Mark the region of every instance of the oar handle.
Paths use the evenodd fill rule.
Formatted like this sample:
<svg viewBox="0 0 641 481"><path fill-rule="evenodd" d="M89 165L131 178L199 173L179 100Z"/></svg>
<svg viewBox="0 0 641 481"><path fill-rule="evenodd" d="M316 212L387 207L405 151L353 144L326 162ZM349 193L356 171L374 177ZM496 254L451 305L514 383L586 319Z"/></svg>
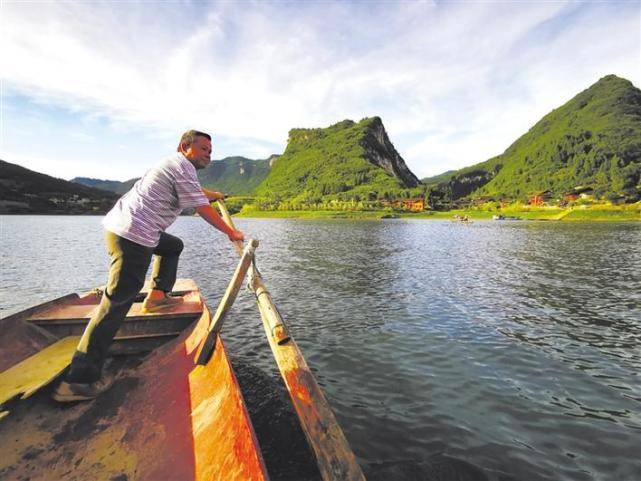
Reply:
<svg viewBox="0 0 641 481"><path fill-rule="evenodd" d="M236 228L234 224L231 216L229 212L223 199L218 199L217 202L221 215L226 224L233 229L236 230ZM234 241L233 243L238 254L242 256L243 250L243 245L242 241Z"/></svg>

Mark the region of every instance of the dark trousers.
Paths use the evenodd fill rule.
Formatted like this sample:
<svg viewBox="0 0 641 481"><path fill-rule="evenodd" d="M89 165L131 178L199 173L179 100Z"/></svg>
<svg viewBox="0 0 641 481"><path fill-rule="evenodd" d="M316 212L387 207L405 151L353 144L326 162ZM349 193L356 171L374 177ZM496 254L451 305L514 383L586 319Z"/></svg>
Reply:
<svg viewBox="0 0 641 481"><path fill-rule="evenodd" d="M179 256L183 248L183 243L179 238L163 232L156 247L145 247L107 231L105 235L106 247L111 259L108 280L101 302L86 328L75 353L66 379L68 382L89 383L96 381L101 377L102 368L109 348L117 331L143 286L152 255L156 256L153 263L151 288L170 292L175 284Z"/></svg>

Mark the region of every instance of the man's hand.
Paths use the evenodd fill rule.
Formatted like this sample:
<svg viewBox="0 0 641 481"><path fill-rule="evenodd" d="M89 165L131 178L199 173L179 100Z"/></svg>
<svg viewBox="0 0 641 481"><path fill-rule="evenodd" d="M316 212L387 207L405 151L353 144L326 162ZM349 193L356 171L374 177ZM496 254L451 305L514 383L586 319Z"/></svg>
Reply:
<svg viewBox="0 0 641 481"><path fill-rule="evenodd" d="M223 233L227 234L231 242L244 241L244 234L240 231L230 228L221 217L219 213L209 204L196 207L196 212L207 222Z"/></svg>
<svg viewBox="0 0 641 481"><path fill-rule="evenodd" d="M225 194L221 192L208 190L203 188L202 190L207 199L211 201L215 201L223 199L225 199Z"/></svg>
<svg viewBox="0 0 641 481"><path fill-rule="evenodd" d="M241 231L237 230L233 230L232 232L228 234L228 236L231 242L240 241L244 241L244 235Z"/></svg>

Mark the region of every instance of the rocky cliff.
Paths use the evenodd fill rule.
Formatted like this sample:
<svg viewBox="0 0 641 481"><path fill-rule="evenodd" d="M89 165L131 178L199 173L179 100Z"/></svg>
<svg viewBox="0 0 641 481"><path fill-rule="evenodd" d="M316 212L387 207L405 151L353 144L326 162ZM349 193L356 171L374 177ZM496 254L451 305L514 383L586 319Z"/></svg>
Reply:
<svg viewBox="0 0 641 481"><path fill-rule="evenodd" d="M405 187L418 187L421 183L419 180L410 170L391 142L384 127L380 117L373 117L368 128L363 137L361 144L365 150L365 157L371 162L380 167L390 174L399 179Z"/></svg>
<svg viewBox="0 0 641 481"><path fill-rule="evenodd" d="M318 202L332 200L373 200L377 198L416 195L420 182L407 166L392 144L379 117L364 118L358 124L348 119L326 128L304 129L291 129L285 152L273 164L271 171L265 180L256 190L256 196L280 201Z"/></svg>

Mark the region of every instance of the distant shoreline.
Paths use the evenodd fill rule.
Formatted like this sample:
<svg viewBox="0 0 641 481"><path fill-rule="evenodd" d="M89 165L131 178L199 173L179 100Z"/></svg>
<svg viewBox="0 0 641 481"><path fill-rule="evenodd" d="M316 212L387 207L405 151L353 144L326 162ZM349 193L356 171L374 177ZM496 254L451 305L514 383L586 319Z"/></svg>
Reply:
<svg viewBox="0 0 641 481"><path fill-rule="evenodd" d="M514 210L491 211L475 210L426 211L418 212L362 211L308 211L304 210L292 211L262 211L250 209L244 209L236 216L242 218L279 218L302 219L344 219L359 220L408 219L457 220L454 216L467 217L472 221L483 220L493 220L493 216L502 215L508 217L515 217L521 220L554 221L573 222L582 221L605 222L641 222L641 205L637 204L621 206L602 205L566 208L537 208ZM498 220L495 222L511 222L515 220Z"/></svg>
<svg viewBox="0 0 641 481"><path fill-rule="evenodd" d="M494 216L502 215L509 218L504 220L496 220L496 222L515 222L514 218L521 220L578 222L641 222L641 203L620 206L605 205L577 206L571 208L545 207L513 209L508 209L497 211L489 211L469 209L465 210L404 212L386 210L358 211L323 210L319 211L310 210L282 211L262 211L250 208L246 208L233 216L240 218L306 219L382 220L389 219L416 219L457 221L456 216L465 217L472 221L492 221ZM0 213L3 216L62 216L85 217L103 217L105 213Z"/></svg>

